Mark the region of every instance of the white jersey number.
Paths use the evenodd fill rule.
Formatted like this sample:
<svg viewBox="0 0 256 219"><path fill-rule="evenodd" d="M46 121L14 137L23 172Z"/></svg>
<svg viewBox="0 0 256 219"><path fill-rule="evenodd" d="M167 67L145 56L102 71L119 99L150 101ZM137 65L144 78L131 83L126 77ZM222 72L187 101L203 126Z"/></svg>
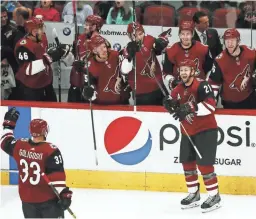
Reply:
<svg viewBox="0 0 256 219"><path fill-rule="evenodd" d="M205 92L206 94L210 92L212 92L211 86L209 85L204 85Z"/></svg>
<svg viewBox="0 0 256 219"><path fill-rule="evenodd" d="M23 183L25 183L28 179L31 185L37 185L40 181L40 171L41 171L40 167L38 163L34 161L29 164L28 164L26 160L22 159L21 158L20 163L21 167L24 174L24 176L20 175L20 178ZM32 169L33 169L33 176L30 176L29 178L29 168Z"/></svg>
<svg viewBox="0 0 256 219"><path fill-rule="evenodd" d="M28 56L27 52L24 52L23 55L20 51L18 57L20 60L28 60Z"/></svg>

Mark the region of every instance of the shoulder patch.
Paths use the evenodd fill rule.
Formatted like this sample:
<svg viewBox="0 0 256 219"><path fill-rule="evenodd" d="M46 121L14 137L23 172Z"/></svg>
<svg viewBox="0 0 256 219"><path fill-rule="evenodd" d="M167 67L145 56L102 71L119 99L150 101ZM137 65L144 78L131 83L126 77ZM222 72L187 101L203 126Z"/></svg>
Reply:
<svg viewBox="0 0 256 219"><path fill-rule="evenodd" d="M20 44L21 45L25 45L27 42L25 39L21 41Z"/></svg>
<svg viewBox="0 0 256 219"><path fill-rule="evenodd" d="M49 146L53 149L57 149L59 148L55 145L51 143L49 143Z"/></svg>

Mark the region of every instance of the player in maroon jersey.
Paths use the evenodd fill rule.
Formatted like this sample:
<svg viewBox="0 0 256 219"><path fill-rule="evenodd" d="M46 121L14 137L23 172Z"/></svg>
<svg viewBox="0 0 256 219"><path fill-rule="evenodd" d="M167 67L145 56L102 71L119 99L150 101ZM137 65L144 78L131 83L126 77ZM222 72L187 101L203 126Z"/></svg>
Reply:
<svg viewBox="0 0 256 219"><path fill-rule="evenodd" d="M32 18L26 21L25 26L28 33L26 36L18 41L15 47L15 56L19 64L19 68L16 74L16 78L20 83L20 90L23 100L44 101L55 101L57 100L55 92L52 85L53 76L52 73L51 63L59 60L65 58L64 62L69 60L72 55L69 51L70 49L68 45L61 45L56 48L50 48L47 52L47 46L45 40L41 41L45 36L43 28L44 24L42 20L37 18ZM69 65L72 63L66 63Z"/></svg>
<svg viewBox="0 0 256 219"><path fill-rule="evenodd" d="M202 44L201 42L192 40L194 32L194 25L192 21L183 21L180 25L179 30L179 34L180 42L177 42L170 47L166 49L166 53L164 62L163 66L164 78L169 86L170 89L174 88L180 80L179 75L178 69L178 65L182 60L187 59L195 60L194 61L196 65L196 69L195 76L204 79L206 78L206 74L211 70L213 61L210 55L209 49L207 45Z"/></svg>
<svg viewBox="0 0 256 219"><path fill-rule="evenodd" d="M116 51L108 49L105 39L99 35L97 35L93 37L92 36L90 44L93 49L92 51L93 55L89 60L87 65L84 61L75 61L73 65L78 72L83 72L85 75L84 85L82 95L87 100L92 99L93 103L100 104L128 104L129 95L129 91L127 83L124 83L123 79L120 74L120 70L119 53ZM88 64L89 77L89 81L90 79L91 86L88 85L88 81L86 69Z"/></svg>
<svg viewBox="0 0 256 219"><path fill-rule="evenodd" d="M33 138L27 139L15 139L13 133L20 114L15 108L11 108L5 115L3 125L4 130L1 139L1 149L16 160L18 166L19 176L19 193L22 204L23 213L25 218L64 218L64 212L71 204L72 193L66 185L66 177L63 165L63 159L59 149L54 145L46 141L46 139L49 129L46 121L39 119L32 120L30 124L30 133ZM49 179L59 192L60 194L60 201L50 187L41 176L42 173L45 173Z"/></svg>
<svg viewBox="0 0 256 219"><path fill-rule="evenodd" d="M256 96L255 92L256 84L256 50L251 49L244 45L240 45L240 33L235 29L227 29L224 34L224 43L226 48L220 55L215 58L213 66L211 73L209 77L209 82L212 86L216 98L217 96L221 85L222 87L221 92L222 104L224 108L231 109L256 109Z"/></svg>
<svg viewBox="0 0 256 219"><path fill-rule="evenodd" d="M135 56L136 60L136 105L161 105L162 103L163 95L155 79L155 76L163 88L162 72L158 61L157 56L162 54L163 50L167 47L168 43L168 38L164 36L161 36L157 38L146 34L142 25L137 22L128 24L127 31L128 35L131 40L127 45L127 47L122 51L125 58L122 63L122 72L128 79L128 83L134 91L135 81L135 69L131 66L133 65L132 60ZM134 27L135 29L135 37L134 34Z"/></svg>
<svg viewBox="0 0 256 219"><path fill-rule="evenodd" d="M91 37L99 35L99 32L102 27L104 22L102 18L99 16L95 15L91 15L86 18L84 29L84 33L80 34L78 38L78 41L73 43L73 53L75 56L78 54L79 57L76 57L77 60L79 59L84 61L85 60L90 58L93 54L92 53L92 49L94 48L91 48L90 41ZM80 72L76 71L74 67L73 67L70 74L70 84L71 84L68 95L68 102L82 102L82 91L84 84L84 72ZM107 46L109 48L111 47L110 43L106 40Z"/></svg>
<svg viewBox="0 0 256 219"><path fill-rule="evenodd" d="M206 189L209 195L206 201L202 203L201 208L203 212L210 211L216 209L220 206L220 196L218 190L218 183L216 175L214 171L214 167L216 156L218 132L217 129L217 125L214 114L216 103L212 89L208 82L195 76L197 68L194 61L186 59L179 63L178 69L182 82L177 85L171 92L171 96L167 96L164 100L164 106L175 119L179 119L181 123L181 133L180 154L179 158L184 170L185 178L189 194L186 198L181 201L182 209L199 206L200 197L199 184L197 170L198 168L203 178ZM201 160L191 142L192 141L202 157Z"/></svg>

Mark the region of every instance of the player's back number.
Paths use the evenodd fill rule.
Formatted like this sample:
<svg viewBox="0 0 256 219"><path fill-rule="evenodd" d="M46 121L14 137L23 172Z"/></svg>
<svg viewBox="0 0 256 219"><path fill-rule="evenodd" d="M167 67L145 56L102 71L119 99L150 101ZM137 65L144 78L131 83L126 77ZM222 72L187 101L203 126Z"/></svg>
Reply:
<svg viewBox="0 0 256 219"><path fill-rule="evenodd" d="M28 53L26 52L19 52L18 57L19 60L23 61L24 60L28 60Z"/></svg>
<svg viewBox="0 0 256 219"><path fill-rule="evenodd" d="M22 171L23 174L20 174L20 178L23 183L24 183L28 180L31 185L37 185L40 181L41 174L40 176L41 169L40 166L37 162L33 161L34 162L28 163L25 159L21 159L20 162L20 164ZM34 170L33 171L31 175L30 174L30 169Z"/></svg>

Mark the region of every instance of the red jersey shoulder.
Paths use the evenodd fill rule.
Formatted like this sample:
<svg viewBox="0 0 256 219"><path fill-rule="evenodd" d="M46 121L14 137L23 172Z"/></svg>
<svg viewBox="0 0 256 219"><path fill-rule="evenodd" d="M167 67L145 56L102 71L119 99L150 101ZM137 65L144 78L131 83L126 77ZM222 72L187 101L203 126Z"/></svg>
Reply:
<svg viewBox="0 0 256 219"><path fill-rule="evenodd" d="M196 40L194 45L197 51L202 51L202 52L206 54L204 55L206 55L209 49L208 45L205 45L198 41L197 42Z"/></svg>
<svg viewBox="0 0 256 219"><path fill-rule="evenodd" d="M149 35L145 35L144 41L151 43L152 43L156 40L155 39L153 36Z"/></svg>
<svg viewBox="0 0 256 219"><path fill-rule="evenodd" d="M22 38L16 43L15 50L20 47L21 47L21 46L26 48L29 49L34 46L32 45L34 44L33 41L26 37L24 37Z"/></svg>
<svg viewBox="0 0 256 219"><path fill-rule="evenodd" d="M110 58L118 58L119 56L119 52L111 49L110 48L109 53Z"/></svg>
<svg viewBox="0 0 256 219"><path fill-rule="evenodd" d="M43 142L45 143L41 146L45 148L43 149L48 153L46 154L50 155L55 151L60 149L54 144L50 142Z"/></svg>
<svg viewBox="0 0 256 219"><path fill-rule="evenodd" d="M246 52L249 57L253 59L256 59L256 50L249 47L245 45L241 45L241 47L244 51L245 52Z"/></svg>
<svg viewBox="0 0 256 219"><path fill-rule="evenodd" d="M180 48L179 42L177 42L172 45L173 46L167 47L166 51L169 61L173 62L173 63L175 62L174 58L177 52Z"/></svg>

